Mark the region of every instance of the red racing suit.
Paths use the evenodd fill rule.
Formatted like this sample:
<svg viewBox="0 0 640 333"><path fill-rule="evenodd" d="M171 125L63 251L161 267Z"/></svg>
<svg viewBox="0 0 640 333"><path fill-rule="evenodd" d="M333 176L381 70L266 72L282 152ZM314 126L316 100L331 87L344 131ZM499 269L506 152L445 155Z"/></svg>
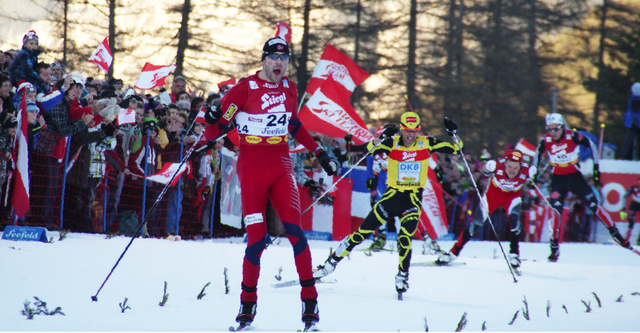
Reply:
<svg viewBox="0 0 640 333"><path fill-rule="evenodd" d="M301 299L317 299L317 294L312 276L312 261L306 238L301 227L301 212L300 201L287 141L287 133L291 133L293 137L310 151L315 152L318 146L306 129L302 126L297 113L297 94L296 85L285 76L278 84L259 79L257 71L254 75L241 79L221 101L222 116L216 125L208 126L204 134L207 140L214 140L221 134L230 128L231 122L235 119L239 137L238 175L240 180L243 220L246 228L248 241L243 264L243 276L241 302L257 302L256 290L260 268L260 258L268 240L265 213L268 198L281 220L287 236L293 247L296 266L302 286Z"/></svg>

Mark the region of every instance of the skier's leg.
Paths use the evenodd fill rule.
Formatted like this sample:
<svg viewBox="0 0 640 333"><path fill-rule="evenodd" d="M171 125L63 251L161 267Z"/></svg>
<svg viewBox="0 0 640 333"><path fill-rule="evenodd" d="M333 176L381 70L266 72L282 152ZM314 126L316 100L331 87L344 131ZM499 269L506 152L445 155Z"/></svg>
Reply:
<svg viewBox="0 0 640 333"><path fill-rule="evenodd" d="M399 271L395 278L396 290L400 293L405 292L409 286L408 281L410 264L412 253L411 245L412 245L411 237L415 234L421 213L421 206L422 190L414 190L405 192L409 195L409 199L404 202L402 215L400 217L400 228L398 235L397 245L399 254Z"/></svg>
<svg viewBox="0 0 640 333"><path fill-rule="evenodd" d="M517 268L519 267L521 262L519 256L519 240L521 232L521 226L519 222L519 219L521 207L521 197L518 196L512 200L509 207L507 211L509 220L509 232L510 248L509 261L512 267Z"/></svg>
<svg viewBox="0 0 640 333"><path fill-rule="evenodd" d="M290 175L285 174L271 187L269 198L285 229L286 235L293 247L294 257L296 267L302 287L301 295L301 299L305 300L317 298L317 292L314 285L315 281L312 276L312 259L308 244L301 225L300 205L300 201L297 187Z"/></svg>

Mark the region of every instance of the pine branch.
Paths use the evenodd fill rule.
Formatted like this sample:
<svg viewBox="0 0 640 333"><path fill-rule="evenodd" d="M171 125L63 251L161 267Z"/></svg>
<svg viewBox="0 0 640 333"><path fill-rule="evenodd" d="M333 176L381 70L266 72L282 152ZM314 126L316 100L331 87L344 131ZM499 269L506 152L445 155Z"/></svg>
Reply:
<svg viewBox="0 0 640 333"><path fill-rule="evenodd" d="M38 313L36 313L36 309L31 307L30 304L31 303L27 300L25 300L24 307L25 308L21 311L22 315L26 316L28 320L33 320L34 316Z"/></svg>
<svg viewBox="0 0 640 333"><path fill-rule="evenodd" d="M524 298L523 302L525 307L521 310L523 310L523 315L526 320L530 320L529 313L528 304L525 296L523 296Z"/></svg>
<svg viewBox="0 0 640 333"><path fill-rule="evenodd" d="M125 297L124 302L119 303L120 309L121 307L121 313L124 313L127 309L131 309L127 304L128 298Z"/></svg>
<svg viewBox="0 0 640 333"><path fill-rule="evenodd" d="M198 301L199 300L201 299L206 295L205 290L210 284L210 282L206 282L208 283L204 285L204 286L200 292L197 296Z"/></svg>
<svg viewBox="0 0 640 333"><path fill-rule="evenodd" d="M467 312L464 312L459 322L455 331L455 332L459 332L463 330L466 326L468 322L466 318L467 316Z"/></svg>
<svg viewBox="0 0 640 333"><path fill-rule="evenodd" d="M62 230L60 231L59 240L57 241L61 241L66 238L66 237L70 230Z"/></svg>
<svg viewBox="0 0 640 333"><path fill-rule="evenodd" d="M563 304L562 307L565 311L566 313L567 314L568 314L568 310L566 306Z"/></svg>
<svg viewBox="0 0 640 333"><path fill-rule="evenodd" d="M284 268L280 267L277 275L275 275L275 277L277 281L281 281L282 279L281 272L282 274L283 269Z"/></svg>
<svg viewBox="0 0 640 333"><path fill-rule="evenodd" d="M546 306L546 311L547 317L550 317L550 312L551 304L549 300L548 299L547 308Z"/></svg>
<svg viewBox="0 0 640 333"><path fill-rule="evenodd" d="M159 306L163 307L165 305L168 300L169 294L167 294L167 283L165 280L164 285L164 292L162 300L159 304Z"/></svg>
<svg viewBox="0 0 640 333"><path fill-rule="evenodd" d="M519 309L514 315L513 319L512 320L508 325L512 325L515 321L518 316L519 312Z"/></svg>
<svg viewBox="0 0 640 333"><path fill-rule="evenodd" d="M632 292L634 293L631 293L631 295L635 295L636 296L640 295L640 293L636 292Z"/></svg>
<svg viewBox="0 0 640 333"><path fill-rule="evenodd" d="M225 294L228 294L230 290L229 285L229 281L227 272L228 272L227 268L225 267L223 272L224 276Z"/></svg>
<svg viewBox="0 0 640 333"><path fill-rule="evenodd" d="M429 332L428 323L427 324L427 319L425 316L424 318L424 324L425 332Z"/></svg>
<svg viewBox="0 0 640 333"><path fill-rule="evenodd" d="M583 300L580 301L585 305L586 309L585 312L589 313L590 312L591 312L590 300L589 302L587 302Z"/></svg>
<svg viewBox="0 0 640 333"><path fill-rule="evenodd" d="M592 292L592 293L594 296L598 304L599 308L603 307L601 305L601 301L598 296L595 292Z"/></svg>
<svg viewBox="0 0 640 333"><path fill-rule="evenodd" d="M616 302L623 302L622 297L623 299L623 295L619 295L621 296L617 299L616 298Z"/></svg>
<svg viewBox="0 0 640 333"><path fill-rule="evenodd" d="M486 329L486 321L484 321L482 325L482 331L485 331Z"/></svg>

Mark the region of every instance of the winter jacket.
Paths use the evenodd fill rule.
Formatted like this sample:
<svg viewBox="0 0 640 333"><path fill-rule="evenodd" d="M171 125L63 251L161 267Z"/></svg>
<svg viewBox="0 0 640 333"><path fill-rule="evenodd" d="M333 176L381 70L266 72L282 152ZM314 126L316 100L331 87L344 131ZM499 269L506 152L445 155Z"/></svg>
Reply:
<svg viewBox="0 0 640 333"><path fill-rule="evenodd" d="M34 70L34 65L38 63L38 56L41 52L38 50L29 50L24 47L22 49L10 64L8 71L12 85L17 87L19 81L23 80L32 83L36 88L38 93L45 93L49 91L45 88L45 83Z"/></svg>

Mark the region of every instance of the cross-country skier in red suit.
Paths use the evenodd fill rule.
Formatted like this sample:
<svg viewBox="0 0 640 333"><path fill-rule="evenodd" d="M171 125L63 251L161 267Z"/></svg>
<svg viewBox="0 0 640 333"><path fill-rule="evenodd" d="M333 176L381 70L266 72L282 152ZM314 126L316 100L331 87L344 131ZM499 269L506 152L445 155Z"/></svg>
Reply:
<svg viewBox="0 0 640 333"><path fill-rule="evenodd" d="M600 176L597 152L597 147L592 141L575 131L565 128L564 118L558 113L547 114L545 119L547 132L541 139L536 150L536 154L532 165L538 167L542 156L546 151L549 159L549 163L553 168L551 183L551 204L558 214L554 214L550 244L551 253L547 260L556 262L559 255L559 223L565 197L569 191L578 196L592 213L597 215L606 226L614 240L622 246L629 249L633 249L616 228L607 212L600 206L592 189L587 183L579 169L579 145L590 148L593 156L593 179L597 182Z"/></svg>
<svg viewBox="0 0 640 333"><path fill-rule="evenodd" d="M631 196L631 200L629 205L628 210L624 208L621 212L622 219L628 218L628 228L626 236L626 240L629 241L634 224L636 214L640 212L640 178L638 178L638 182L630 187L626 192L623 198L623 202L626 206L627 197ZM636 243L636 245L640 245L640 234Z"/></svg>
<svg viewBox="0 0 640 333"><path fill-rule="evenodd" d="M510 150L503 159L496 161L491 160L486 163L484 173L494 173L482 200L488 204L485 215L481 206L478 206L471 223L461 234L449 253L442 254L436 262L442 264L446 264L456 259L463 247L473 235L475 227L481 227L489 215L499 207L503 207L506 211L509 218L509 230L510 250L509 261L512 267L516 269L520 266L519 251L519 236L521 232L520 220L521 198L522 188L532 174L536 174L536 169L523 162L521 152L516 150Z"/></svg>
<svg viewBox="0 0 640 333"><path fill-rule="evenodd" d="M213 126L208 126L205 133L207 140L212 141L228 130L235 119L240 141L239 148L238 169L241 191L243 217L248 241L243 264L243 275L240 310L236 320L242 327L251 323L256 313L257 295L256 291L260 268L260 258L268 240L265 212L268 198L276 210L294 250L294 257L301 285L302 319L308 326L318 321L317 293L312 274L312 259L306 238L301 227L301 212L300 201L287 141L287 133L291 133L295 140L313 152L328 175L336 174L339 165L336 159L329 157L313 139L297 116L297 86L284 75L289 62L290 53L288 44L284 39L277 37L268 40L263 47L262 60L262 70L240 80L221 101L221 119Z"/></svg>

